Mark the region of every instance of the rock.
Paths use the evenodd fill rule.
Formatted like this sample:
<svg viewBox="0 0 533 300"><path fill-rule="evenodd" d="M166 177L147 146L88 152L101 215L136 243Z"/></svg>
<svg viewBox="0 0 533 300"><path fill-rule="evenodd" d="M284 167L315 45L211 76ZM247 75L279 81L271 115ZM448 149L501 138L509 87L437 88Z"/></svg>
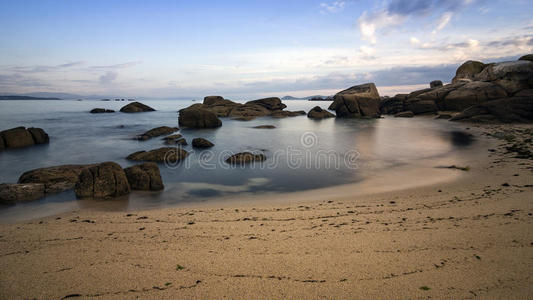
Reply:
<svg viewBox="0 0 533 300"><path fill-rule="evenodd" d="M416 93L418 94L411 99L430 100L434 101L436 105L439 110L447 110L444 99L450 92L455 90L465 85L468 82L461 81L456 83L450 84L437 88L430 89L423 93Z"/></svg>
<svg viewBox="0 0 533 300"><path fill-rule="evenodd" d="M35 145L35 142L30 132L24 127L17 127L0 132L0 136L1 135L5 144L6 148L20 148Z"/></svg>
<svg viewBox="0 0 533 300"><path fill-rule="evenodd" d="M489 82L483 82L475 81L466 84L448 93L444 100L444 105L446 110L455 111L461 111L471 106L483 103L490 100L507 97L507 94L505 90L499 86Z"/></svg>
<svg viewBox="0 0 533 300"><path fill-rule="evenodd" d="M410 118L414 117L414 113L411 111L402 111L404 112L400 112L396 114L395 113L395 117L399 117Z"/></svg>
<svg viewBox="0 0 533 300"><path fill-rule="evenodd" d="M27 202L37 200L45 196L45 188L44 184L34 183L28 183L26 184L0 184L0 204L14 204L22 202Z"/></svg>
<svg viewBox="0 0 533 300"><path fill-rule="evenodd" d="M221 120L212 112L201 107L193 105L193 106L183 109L179 111L179 125L184 127L197 128L214 128L222 126Z"/></svg>
<svg viewBox="0 0 533 300"><path fill-rule="evenodd" d="M430 84L430 88L433 88L442 87L443 85L442 81L438 80L433 80L435 81L431 81Z"/></svg>
<svg viewBox="0 0 533 300"><path fill-rule="evenodd" d="M186 158L189 153L181 148L167 147L160 148L148 151L140 151L130 154L127 158L128 160L139 161L164 162L173 163L178 162Z"/></svg>
<svg viewBox="0 0 533 300"><path fill-rule="evenodd" d="M116 111L109 109L99 108L95 108L91 110L90 113L113 113Z"/></svg>
<svg viewBox="0 0 533 300"><path fill-rule="evenodd" d="M241 152L243 153L238 153L231 156L227 159L226 160L227 163L232 164L245 164L258 161L260 162L266 160L266 156L263 154L254 154L250 152Z"/></svg>
<svg viewBox="0 0 533 300"><path fill-rule="evenodd" d="M192 141L192 146L196 148L206 148L213 147L214 145L213 143L203 138L194 138Z"/></svg>
<svg viewBox="0 0 533 300"><path fill-rule="evenodd" d="M224 101L224 98L221 96L205 96L204 99L203 104L208 105L210 105L214 104L219 101Z"/></svg>
<svg viewBox="0 0 533 300"><path fill-rule="evenodd" d="M48 135L43 129L39 128L34 128L32 127L27 129L30 134L31 134L35 144L44 144L49 143L49 137Z"/></svg>
<svg viewBox="0 0 533 300"><path fill-rule="evenodd" d="M155 111L156 110L146 105L139 102L133 102L126 105L120 109L120 112L128 113L147 112L151 111Z"/></svg>
<svg viewBox="0 0 533 300"><path fill-rule="evenodd" d="M258 125L260 126L255 126L252 128L259 129L274 129L277 127L273 125Z"/></svg>
<svg viewBox="0 0 533 300"><path fill-rule="evenodd" d="M393 97L382 98L380 104L380 112L383 114L396 114L396 113L404 111L405 103L407 99L408 95L406 94L398 94Z"/></svg>
<svg viewBox="0 0 533 300"><path fill-rule="evenodd" d="M4 140L2 135L0 133L0 151L5 149L6 147Z"/></svg>
<svg viewBox="0 0 533 300"><path fill-rule="evenodd" d="M59 165L61 166L56 166L31 170L24 173L18 178L18 183L40 183L45 185L45 193L59 193L73 188L78 180L79 176L83 169L85 169L95 165Z"/></svg>
<svg viewBox="0 0 533 300"><path fill-rule="evenodd" d="M438 114L437 118L436 116L435 119L451 119L452 117L452 115L450 114L440 113L442 114Z"/></svg>
<svg viewBox="0 0 533 300"><path fill-rule="evenodd" d="M174 134L172 135L168 135L170 136L163 137L163 140L176 140L182 138L182 135L180 134Z"/></svg>
<svg viewBox="0 0 533 300"><path fill-rule="evenodd" d="M526 90L522 90L514 95L516 97L528 97L533 98L533 89L524 89Z"/></svg>
<svg viewBox="0 0 533 300"><path fill-rule="evenodd" d="M414 113L415 114L421 114L436 113L438 109L434 100L424 100L419 98L415 98L413 99L408 99L405 103L405 109Z"/></svg>
<svg viewBox="0 0 533 300"><path fill-rule="evenodd" d="M75 186L75 193L78 198L88 197L103 198L116 197L129 194L131 189L124 171L119 165L113 162L105 162L82 170L78 181Z"/></svg>
<svg viewBox="0 0 533 300"><path fill-rule="evenodd" d="M240 117L235 117L231 118L232 120L241 121L250 121L255 119L257 117L249 116L238 116Z"/></svg>
<svg viewBox="0 0 533 300"><path fill-rule="evenodd" d="M469 60L461 65L457 70L456 72L456 76L452 79L452 83L455 83L463 79L472 80L473 80L476 75L482 71L487 65L481 62L477 61L473 61Z"/></svg>
<svg viewBox="0 0 533 300"><path fill-rule="evenodd" d="M330 110L333 106L335 108L337 117L346 118L369 117L378 117L380 113L379 111L380 97L374 83L367 83L361 85L355 86L340 92L334 96L334 101L330 106Z"/></svg>
<svg viewBox="0 0 533 300"><path fill-rule="evenodd" d="M503 62L489 65L481 72L475 76L475 80L482 81L489 81L504 88L509 95L512 95L524 89L529 89L533 88L533 62L526 60L521 60L517 61Z"/></svg>
<svg viewBox="0 0 533 300"><path fill-rule="evenodd" d="M306 115L305 111L285 111L277 110L279 111L275 111L270 114L271 117L276 118L294 117L304 115Z"/></svg>
<svg viewBox="0 0 533 300"><path fill-rule="evenodd" d="M179 138L175 139L165 139L165 140L164 144L169 145L179 145L184 146L188 145L188 144L185 138Z"/></svg>
<svg viewBox="0 0 533 300"><path fill-rule="evenodd" d="M532 61L533 63L533 54L528 54L526 55L525 55L519 58L519 60Z"/></svg>
<svg viewBox="0 0 533 300"><path fill-rule="evenodd" d="M308 118L315 119L321 119L335 117L335 115L331 113L326 110L324 110L320 107L319 106L315 106L315 107L311 109L307 115Z"/></svg>
<svg viewBox="0 0 533 300"><path fill-rule="evenodd" d="M246 105L234 106L228 114L228 116L233 118L240 117L255 117L266 116L271 114L271 111L266 108L265 107L260 105L247 103Z"/></svg>
<svg viewBox="0 0 533 300"><path fill-rule="evenodd" d="M276 97L271 97L269 98L265 98L246 102L245 105L259 105L271 111L276 110L283 110L287 106L281 102L280 98Z"/></svg>
<svg viewBox="0 0 533 300"><path fill-rule="evenodd" d="M150 162L141 164L130 167L124 169L128 182L132 190L145 190L158 191L164 189L164 186L161 177L159 168L156 163Z"/></svg>
<svg viewBox="0 0 533 300"><path fill-rule="evenodd" d="M455 121L488 122L492 122L496 121L506 123L514 122L527 123L531 123L533 120L533 101L528 97L512 97L510 98L506 98L489 101L478 105L475 105L466 109L452 118L450 120Z"/></svg>
<svg viewBox="0 0 533 300"><path fill-rule="evenodd" d="M160 127L154 128L136 137L137 140L146 140L163 135L166 135L175 132L179 130L179 128L175 127L162 126Z"/></svg>

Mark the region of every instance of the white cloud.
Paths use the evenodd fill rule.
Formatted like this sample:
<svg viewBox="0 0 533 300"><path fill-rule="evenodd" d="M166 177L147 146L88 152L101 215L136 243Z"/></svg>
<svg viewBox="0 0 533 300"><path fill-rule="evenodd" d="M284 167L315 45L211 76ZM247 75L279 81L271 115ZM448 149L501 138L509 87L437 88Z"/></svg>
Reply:
<svg viewBox="0 0 533 300"><path fill-rule="evenodd" d="M107 73L99 77L99 80L101 84L109 84L113 82L118 77L118 73L110 71L107 72Z"/></svg>
<svg viewBox="0 0 533 300"><path fill-rule="evenodd" d="M363 55L367 56L371 56L374 55L376 51L375 48L370 47L366 46L362 46L360 47L360 51Z"/></svg>
<svg viewBox="0 0 533 300"><path fill-rule="evenodd" d="M410 43L415 46L420 45L421 43L419 39L415 37L411 37L410 39Z"/></svg>
<svg viewBox="0 0 533 300"><path fill-rule="evenodd" d="M453 15L453 13L451 12L445 12L440 18L436 28L434 29L432 33L435 34L439 31L445 28L450 21Z"/></svg>
<svg viewBox="0 0 533 300"><path fill-rule="evenodd" d="M335 13L343 10L345 6L345 1L334 1L330 3L324 2L320 4L321 9L321 13Z"/></svg>
<svg viewBox="0 0 533 300"><path fill-rule="evenodd" d="M397 15L391 15L386 11L382 11L375 14L370 15L364 12L358 20L360 32L361 32L363 40L369 41L374 45L377 41L376 32L381 29L387 28L391 26L397 25L403 23L404 17Z"/></svg>

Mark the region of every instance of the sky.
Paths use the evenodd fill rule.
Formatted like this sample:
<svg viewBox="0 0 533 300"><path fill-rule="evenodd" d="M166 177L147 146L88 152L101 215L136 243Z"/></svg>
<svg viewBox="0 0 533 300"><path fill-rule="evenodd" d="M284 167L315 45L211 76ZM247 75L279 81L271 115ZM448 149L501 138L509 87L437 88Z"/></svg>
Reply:
<svg viewBox="0 0 533 300"><path fill-rule="evenodd" d="M381 94L388 95L426 87L431 80L450 81L459 65L466 60L480 60L486 62L511 60L533 51L533 16L531 12L532 0L383 0L379 1L341 0L184 1L56 0L0 0L0 94L40 92L61 92L85 95L109 95L125 97L158 98L202 97L206 95L221 95L230 99L247 99L268 96L291 96L330 95L349 86L375 81Z"/></svg>

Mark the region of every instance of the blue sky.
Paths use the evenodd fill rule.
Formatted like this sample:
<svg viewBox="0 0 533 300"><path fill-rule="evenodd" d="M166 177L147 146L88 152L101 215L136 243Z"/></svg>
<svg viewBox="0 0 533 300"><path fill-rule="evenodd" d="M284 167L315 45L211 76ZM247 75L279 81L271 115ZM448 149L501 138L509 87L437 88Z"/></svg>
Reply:
<svg viewBox="0 0 533 300"><path fill-rule="evenodd" d="M61 92L138 97L200 97L210 94L219 94L229 98L251 98L265 96L328 94L355 84L374 81L383 95L405 91L424 86L433 79L449 81L458 65L469 58L488 62L515 58L533 51L533 18L531 12L532 1L518 0L459 0L311 1L117 1L50 1L0 0L0 93Z"/></svg>

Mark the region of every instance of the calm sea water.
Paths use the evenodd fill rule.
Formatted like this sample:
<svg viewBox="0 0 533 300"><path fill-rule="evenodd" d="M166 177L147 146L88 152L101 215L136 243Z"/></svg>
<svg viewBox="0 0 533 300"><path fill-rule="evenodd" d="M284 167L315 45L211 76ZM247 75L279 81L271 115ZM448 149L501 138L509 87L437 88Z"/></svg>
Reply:
<svg viewBox="0 0 533 300"><path fill-rule="evenodd" d="M277 192L299 191L356 182L363 179L366 172L407 164L420 159L445 156L469 147L469 143L458 139L452 132L459 130L458 125L447 121L422 118L407 119L390 117L368 120L340 119L312 120L304 116L283 119L260 118L247 122L223 119L223 127L216 129L184 129L179 131L189 143L196 137L206 138L216 145L209 150L199 151L189 146L183 147L191 153L185 161L177 165L160 165L161 173L166 189L161 193L133 193L129 198L136 198L135 205L125 204L122 208L127 209L170 205L187 201L203 201L223 196ZM153 112L129 114L117 112L126 102L80 101L0 101L0 130L20 126L43 128L50 136L50 144L15 150L0 151L0 182L16 182L22 173L31 169L64 164L83 164L113 161L125 167L135 164L124 158L132 152L164 147L161 137L142 142L132 139L136 135L158 126L177 126L178 110L196 102L189 101L142 101L158 111ZM27 211L51 213L80 207L71 190L33 203L0 209L0 218ZM269 159L262 165L231 168L223 160L231 153L241 152L248 150L261 150ZM301 100L284 101L288 110L308 110L317 105L326 108L331 102L313 102ZM90 114L89 110L96 107L115 109L117 113L109 114ZM258 125L275 125L276 129L253 129Z"/></svg>

